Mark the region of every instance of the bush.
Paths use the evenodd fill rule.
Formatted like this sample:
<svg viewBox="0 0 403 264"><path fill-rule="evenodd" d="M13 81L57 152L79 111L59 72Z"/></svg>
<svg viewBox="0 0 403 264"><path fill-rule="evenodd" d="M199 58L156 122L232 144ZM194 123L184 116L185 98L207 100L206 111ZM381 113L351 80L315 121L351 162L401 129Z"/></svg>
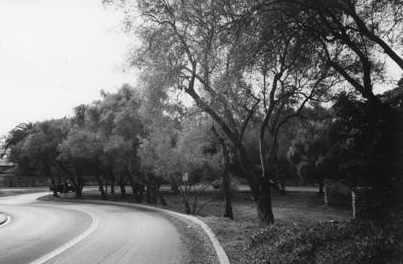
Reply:
<svg viewBox="0 0 403 264"><path fill-rule="evenodd" d="M351 206L351 189L348 185L345 180L326 180L325 187L325 201L326 205L336 205Z"/></svg>
<svg viewBox="0 0 403 264"><path fill-rule="evenodd" d="M352 194L353 214L355 218L381 218L384 213L383 206L385 199L385 195L375 191L373 188L367 187L359 187L354 190Z"/></svg>
<svg viewBox="0 0 403 264"><path fill-rule="evenodd" d="M386 223L384 222L374 222L367 220L354 220L350 222L326 222L307 224L303 225L299 224L279 224L263 228L252 235L249 246L245 251L245 255L241 263L252 263L300 264L304 263L331 264L341 263L345 264L354 263L373 264L386 263L400 263L403 258L403 233L401 229L403 221L396 217Z"/></svg>

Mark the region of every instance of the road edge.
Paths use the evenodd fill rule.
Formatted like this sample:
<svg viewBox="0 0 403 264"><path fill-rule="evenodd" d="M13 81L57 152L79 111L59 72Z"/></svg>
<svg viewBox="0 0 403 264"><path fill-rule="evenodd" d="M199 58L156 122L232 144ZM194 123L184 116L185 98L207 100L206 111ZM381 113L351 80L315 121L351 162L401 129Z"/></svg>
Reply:
<svg viewBox="0 0 403 264"><path fill-rule="evenodd" d="M7 225L11 220L11 217L10 216L5 214L1 212L0 213L0 227Z"/></svg>
<svg viewBox="0 0 403 264"><path fill-rule="evenodd" d="M84 203L102 204L113 205L127 206L131 207L144 209L158 212L167 214L181 218L189 220L198 225L202 228L209 238L215 250L218 260L220 264L230 264L230 261L225 251L214 233L206 223L199 219L193 216L180 213L160 208L145 205L141 204L137 204L118 202L105 201L93 200L82 200L78 201L67 201L65 202Z"/></svg>

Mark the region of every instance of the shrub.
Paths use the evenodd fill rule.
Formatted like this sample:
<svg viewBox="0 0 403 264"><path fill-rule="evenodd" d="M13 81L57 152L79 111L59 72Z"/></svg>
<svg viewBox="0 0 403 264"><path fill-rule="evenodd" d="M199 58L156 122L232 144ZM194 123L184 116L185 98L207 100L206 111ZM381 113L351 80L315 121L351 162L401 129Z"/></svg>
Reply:
<svg viewBox="0 0 403 264"><path fill-rule="evenodd" d="M351 206L351 189L348 185L345 180L327 180L325 186L326 184L325 191L325 203L328 205L336 205Z"/></svg>
<svg viewBox="0 0 403 264"><path fill-rule="evenodd" d="M251 237L249 246L245 251L244 257L241 263L252 263L300 264L304 263L331 264L341 263L345 264L354 263L373 264L384 263L400 263L403 258L403 248L402 243L403 239L402 222L401 217L393 217L388 222L375 222L368 220L354 220L350 222L323 222L307 224L289 224L281 223L263 228L254 233Z"/></svg>

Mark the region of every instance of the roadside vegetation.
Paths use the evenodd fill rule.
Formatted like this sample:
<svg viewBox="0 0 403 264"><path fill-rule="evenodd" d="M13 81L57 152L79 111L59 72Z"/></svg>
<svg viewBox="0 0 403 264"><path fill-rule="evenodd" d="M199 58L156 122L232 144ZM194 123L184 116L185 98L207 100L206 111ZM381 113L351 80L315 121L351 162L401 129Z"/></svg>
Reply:
<svg viewBox="0 0 403 264"><path fill-rule="evenodd" d="M94 198L94 192L82 193L85 185L98 185L98 197L104 200L121 200L148 204L199 216L211 226L223 244L234 263L401 263L403 250L401 233L403 150L403 76L389 76L390 64L403 71L401 52L403 17L401 1L350 0L324 1L320 0L206 1L103 0L124 9L125 31L140 43L130 53L127 60L140 71L138 86L123 85L116 93L101 92L101 98L91 104L76 106L73 117L19 125L6 136L2 152L9 160L18 163L18 175L49 177L56 198L60 196L60 186L72 186L76 199ZM356 219L350 221L345 209L324 206L323 195L332 193L330 181L344 184L349 199L346 204L353 207ZM288 182L318 186L315 194L287 193ZM246 184L251 191L247 194L235 191L239 182ZM389 91L377 95L375 87ZM215 185L220 191L210 191ZM326 196L329 205L334 200Z"/></svg>

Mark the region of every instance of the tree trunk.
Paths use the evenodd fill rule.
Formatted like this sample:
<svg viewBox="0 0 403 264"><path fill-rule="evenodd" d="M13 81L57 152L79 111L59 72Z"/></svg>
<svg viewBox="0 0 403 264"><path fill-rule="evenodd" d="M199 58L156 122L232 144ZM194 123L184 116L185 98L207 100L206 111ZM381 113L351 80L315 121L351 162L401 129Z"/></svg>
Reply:
<svg viewBox="0 0 403 264"><path fill-rule="evenodd" d="M151 200L150 200L152 204L157 204L158 196L157 198L158 194L157 196L157 190L155 186L155 183L153 184L148 185L152 188L150 188Z"/></svg>
<svg viewBox="0 0 403 264"><path fill-rule="evenodd" d="M146 188L146 197L147 203L151 204L152 203L152 199L151 196L152 196L151 192L151 188L149 183L147 183Z"/></svg>
<svg viewBox="0 0 403 264"><path fill-rule="evenodd" d="M229 153L228 149L224 141L220 136L219 139L223 151L224 163L224 169L222 177L223 177L222 182L223 191L225 204L225 210L224 217L230 218L232 220L234 219L232 206L231 199L230 180L230 176L228 172L230 160Z"/></svg>
<svg viewBox="0 0 403 264"><path fill-rule="evenodd" d="M274 220L272 209L271 198L270 183L269 179L262 179L257 170L253 167L252 163L249 159L246 151L242 145L238 145L236 154L239 161L236 165L243 176L246 178L251 189L251 193L257 206L258 215L259 219L262 223L271 224L275 221Z"/></svg>
<svg viewBox="0 0 403 264"><path fill-rule="evenodd" d="M75 192L76 194L76 198L78 199L82 199L82 186L78 185Z"/></svg>
<svg viewBox="0 0 403 264"><path fill-rule="evenodd" d="M264 223L270 224L274 224L274 217L272 211L271 196L270 181L268 164L269 160L270 153L266 153L267 149L265 138L265 131L271 114L269 110L260 128L259 139L259 153L262 172L260 177L258 177L259 186L258 205L257 203L259 220ZM271 99L270 109L272 110L272 101ZM276 81L273 84L274 87L276 85ZM271 93L274 91L272 89Z"/></svg>
<svg viewBox="0 0 403 264"><path fill-rule="evenodd" d="M188 201L187 200L183 200L183 202L185 209L185 213L187 214L191 214L191 209Z"/></svg>
<svg viewBox="0 0 403 264"><path fill-rule="evenodd" d="M80 172L78 172L77 179L76 192L75 190L76 194L76 198L78 199L82 199L82 189L83 191L84 184L82 176Z"/></svg>
<svg viewBox="0 0 403 264"><path fill-rule="evenodd" d="M231 199L230 181L230 177L226 168L223 174L223 187L225 206L225 210L224 217L226 217L232 220L234 219L232 206Z"/></svg>
<svg viewBox="0 0 403 264"><path fill-rule="evenodd" d="M47 164L46 168L45 175L51 182L51 186L53 190L53 196L55 197L59 197L59 196L57 192L57 188L54 178L52 176L51 170L49 164ZM60 180L60 175L59 178Z"/></svg>
<svg viewBox="0 0 403 264"><path fill-rule="evenodd" d="M156 191L157 193L157 195L160 201L161 205L166 206L167 206L167 203L162 193L159 189L159 186Z"/></svg>
<svg viewBox="0 0 403 264"><path fill-rule="evenodd" d="M55 183L54 179L51 177L48 178L50 179L53 190L53 196L56 197L60 197L57 192L57 185Z"/></svg>
<svg viewBox="0 0 403 264"><path fill-rule="evenodd" d="M138 203L142 203L143 199L143 185L139 184L141 183L136 183L135 186L135 197L134 197L136 202Z"/></svg>
<svg viewBox="0 0 403 264"><path fill-rule="evenodd" d="M178 185L173 177L172 179L171 177L171 190L173 191L174 195L178 195L179 193L179 189Z"/></svg>
<svg viewBox="0 0 403 264"><path fill-rule="evenodd" d="M258 211L263 212L258 214L262 216L261 221L265 222L265 219L268 220L266 223L271 224L273 221L273 217L270 218L270 214L272 216L270 189L267 195L264 191L264 196L269 196L268 199L261 199L262 192L260 190L261 186L259 186L260 178L259 174L254 167L242 143L242 135L240 139L237 134L232 130L228 126L224 120L220 117L218 113L213 110L208 104L201 99L194 89L195 75L193 75L188 86L188 89L186 89L186 93L193 98L199 108L203 109L207 114L211 116L214 121L219 125L222 130L230 140L234 146L236 150L235 154L239 159L239 163L237 163L237 167L244 177L246 178L251 189L252 194L256 203L258 207ZM272 89L272 94L274 95L276 89ZM192 69L195 70L196 66L195 64ZM274 83L278 83L276 79ZM261 200L267 201L263 203ZM263 204L261 207L259 203Z"/></svg>
<svg viewBox="0 0 403 264"><path fill-rule="evenodd" d="M139 192L138 197L139 199L139 203L142 203L143 202L144 190L144 186L143 184L139 184Z"/></svg>
<svg viewBox="0 0 403 264"><path fill-rule="evenodd" d="M280 193L282 195L286 195L286 189L285 182L283 178L284 177L280 177L280 184L281 188Z"/></svg>
<svg viewBox="0 0 403 264"><path fill-rule="evenodd" d="M317 193L321 196L324 196L324 182L322 177L320 175L318 178L319 189L319 193Z"/></svg>
<svg viewBox="0 0 403 264"><path fill-rule="evenodd" d="M110 185L110 193L113 195L115 195L115 183L116 181L115 177L113 173L110 173L111 184Z"/></svg>
<svg viewBox="0 0 403 264"><path fill-rule="evenodd" d="M196 214L198 205L198 198L199 194L198 193L194 193L194 197L193 201L192 206L191 214Z"/></svg>
<svg viewBox="0 0 403 264"><path fill-rule="evenodd" d="M130 173L126 174L128 175L129 183L131 187L133 195L134 198L137 203L137 195L136 184L131 174Z"/></svg>
<svg viewBox="0 0 403 264"><path fill-rule="evenodd" d="M270 186L270 182L267 177L266 177L262 179L262 183L260 191L260 199L257 201L258 213L259 220L263 222L263 223L272 224L274 223L274 218L272 210L271 191Z"/></svg>
<svg viewBox="0 0 403 264"><path fill-rule="evenodd" d="M121 199L126 199L127 197L126 189L125 188L125 184L123 180L122 179L119 181L119 185L121 192Z"/></svg>
<svg viewBox="0 0 403 264"><path fill-rule="evenodd" d="M106 192L103 185L103 181L102 176L101 177L98 173L97 175L99 176L96 177L99 185L99 189L101 193L102 200L106 200L108 199L107 194L107 190Z"/></svg>

